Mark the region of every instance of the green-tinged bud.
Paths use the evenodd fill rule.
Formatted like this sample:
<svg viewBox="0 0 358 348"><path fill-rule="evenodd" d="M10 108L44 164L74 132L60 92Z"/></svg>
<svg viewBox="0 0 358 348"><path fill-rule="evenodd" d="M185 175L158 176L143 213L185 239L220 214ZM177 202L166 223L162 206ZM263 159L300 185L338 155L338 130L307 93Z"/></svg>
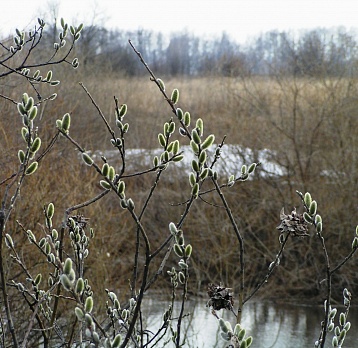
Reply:
<svg viewBox="0 0 358 348"><path fill-rule="evenodd" d="M87 153L83 152L82 154L82 158L85 163L89 166L92 166L93 162L93 160Z"/></svg>
<svg viewBox="0 0 358 348"><path fill-rule="evenodd" d="M51 234L52 240L55 241L58 239L58 231L56 229L52 229Z"/></svg>
<svg viewBox="0 0 358 348"><path fill-rule="evenodd" d="M171 99L172 103L175 104L179 101L179 91L178 89L174 89L172 92Z"/></svg>
<svg viewBox="0 0 358 348"><path fill-rule="evenodd" d="M334 328L334 322L331 322L328 327L328 332L332 332Z"/></svg>
<svg viewBox="0 0 358 348"><path fill-rule="evenodd" d="M93 331L92 334L92 338L95 344L95 346L99 346L100 340L99 334L95 331Z"/></svg>
<svg viewBox="0 0 358 348"><path fill-rule="evenodd" d="M52 72L50 69L47 74L45 80L49 82L50 82L52 78Z"/></svg>
<svg viewBox="0 0 358 348"><path fill-rule="evenodd" d="M183 118L183 110L181 108L177 108L176 111L176 116L177 116L179 121L181 121Z"/></svg>
<svg viewBox="0 0 358 348"><path fill-rule="evenodd" d="M121 314L122 318L122 319L125 323L126 322L128 318L129 312L128 310L124 309L123 310Z"/></svg>
<svg viewBox="0 0 358 348"><path fill-rule="evenodd" d="M90 296L86 298L85 305L85 309L86 313L91 313L93 308L93 298Z"/></svg>
<svg viewBox="0 0 358 348"><path fill-rule="evenodd" d="M183 122L186 127L189 127L191 122L191 116L189 112L188 111L184 113L184 117Z"/></svg>
<svg viewBox="0 0 358 348"><path fill-rule="evenodd" d="M195 172L199 172L200 168L198 162L196 160L192 160L192 168Z"/></svg>
<svg viewBox="0 0 358 348"><path fill-rule="evenodd" d="M74 58L72 62L72 66L74 67L78 66L79 62L78 58Z"/></svg>
<svg viewBox="0 0 358 348"><path fill-rule="evenodd" d="M66 274L62 274L60 277L60 281L63 287L68 291L70 291L72 287L72 283L71 282Z"/></svg>
<svg viewBox="0 0 358 348"><path fill-rule="evenodd" d="M338 347L338 339L335 335L332 340L332 346L334 347Z"/></svg>
<svg viewBox="0 0 358 348"><path fill-rule="evenodd" d="M41 145L41 139L38 137L37 136L31 145L30 150L32 153L36 153L39 149Z"/></svg>
<svg viewBox="0 0 358 348"><path fill-rule="evenodd" d="M197 131L195 130L197 129L193 129L192 132L192 138L196 144L200 144L201 143L201 139Z"/></svg>
<svg viewBox="0 0 358 348"><path fill-rule="evenodd" d="M14 246L14 244L12 238L9 234L6 234L5 237L5 241L8 248L13 248Z"/></svg>
<svg viewBox="0 0 358 348"><path fill-rule="evenodd" d="M169 133L169 124L170 123L166 122L165 121L163 129L163 133L164 135L168 135Z"/></svg>
<svg viewBox="0 0 358 348"><path fill-rule="evenodd" d="M253 340L252 336L248 336L250 337L247 337L245 341L247 345L247 347L250 347L253 341Z"/></svg>
<svg viewBox="0 0 358 348"><path fill-rule="evenodd" d="M222 331L222 332L227 333L231 330L230 329L227 325L224 319L220 318L219 320L219 324Z"/></svg>
<svg viewBox="0 0 358 348"><path fill-rule="evenodd" d="M75 314L77 318L80 322L84 320L84 317L85 315L81 308L77 307L75 307Z"/></svg>
<svg viewBox="0 0 358 348"><path fill-rule="evenodd" d="M168 151L164 151L161 155L160 157L162 162L168 162L169 160L169 153Z"/></svg>
<svg viewBox="0 0 358 348"><path fill-rule="evenodd" d="M59 80L55 80L50 82L50 86L56 86L60 84L60 81Z"/></svg>
<svg viewBox="0 0 358 348"><path fill-rule="evenodd" d="M26 105L28 101L29 97L27 93L23 93L22 100L23 105Z"/></svg>
<svg viewBox="0 0 358 348"><path fill-rule="evenodd" d="M256 163L252 163L249 167L248 170L248 174L250 174L254 172L256 168L257 163L256 165Z"/></svg>
<svg viewBox="0 0 358 348"><path fill-rule="evenodd" d="M128 207L127 201L125 199L121 199L120 202L120 204L123 209L127 209Z"/></svg>
<svg viewBox="0 0 358 348"><path fill-rule="evenodd" d="M172 152L175 156L179 151L180 147L180 144L178 140L175 140L173 143L173 147Z"/></svg>
<svg viewBox="0 0 358 348"><path fill-rule="evenodd" d="M204 150L210 147L213 143L215 139L215 136L212 134L208 136L201 145L201 149Z"/></svg>
<svg viewBox="0 0 358 348"><path fill-rule="evenodd" d="M28 116L30 120L34 120L36 118L38 109L37 110L37 106L33 106L30 111L29 110Z"/></svg>
<svg viewBox="0 0 358 348"><path fill-rule="evenodd" d="M159 78L158 77L157 81L159 85L161 90L164 91L165 91L165 85L163 81Z"/></svg>
<svg viewBox="0 0 358 348"><path fill-rule="evenodd" d="M67 275L69 275L72 269L72 262L71 258L67 258L64 263L63 270L63 272Z"/></svg>
<svg viewBox="0 0 358 348"><path fill-rule="evenodd" d="M192 171L189 175L189 182L192 187L194 186L196 182L196 178L194 173Z"/></svg>
<svg viewBox="0 0 358 348"><path fill-rule="evenodd" d="M179 272L178 275L178 279L181 284L184 284L185 282L185 276L183 272Z"/></svg>
<svg viewBox="0 0 358 348"><path fill-rule="evenodd" d="M179 162L183 160L184 156L185 155L177 155L177 156L173 158L173 162Z"/></svg>
<svg viewBox="0 0 358 348"><path fill-rule="evenodd" d="M158 134L158 138L159 144L163 147L165 147L166 143L166 141L164 135L161 133Z"/></svg>
<svg viewBox="0 0 358 348"><path fill-rule="evenodd" d="M309 214L313 216L314 215L316 214L317 210L317 202L314 200L313 200L310 205L309 208Z"/></svg>
<svg viewBox="0 0 358 348"><path fill-rule="evenodd" d="M54 205L53 203L49 203L47 207L46 214L49 219L51 219L53 217L54 213Z"/></svg>
<svg viewBox="0 0 358 348"><path fill-rule="evenodd" d="M21 164L23 164L25 160L25 154L23 150L19 150L18 153L18 157Z"/></svg>
<svg viewBox="0 0 358 348"><path fill-rule="evenodd" d="M18 103L17 105L18 113L19 111L20 115L24 116L22 115L26 115L26 111L25 108L22 103Z"/></svg>
<svg viewBox="0 0 358 348"><path fill-rule="evenodd" d="M181 248L178 244L174 244L173 249L175 253L178 257L182 257L184 256L183 252L182 247Z"/></svg>
<svg viewBox="0 0 358 348"><path fill-rule="evenodd" d="M113 303L115 308L115 309L120 310L121 309L120 305L120 301L119 303L118 299L114 299Z"/></svg>
<svg viewBox="0 0 358 348"><path fill-rule="evenodd" d="M241 174L243 175L247 174L247 166L246 165L242 165L241 170Z"/></svg>
<svg viewBox="0 0 358 348"><path fill-rule="evenodd" d="M218 179L218 175L217 171L213 171L213 178L216 182Z"/></svg>
<svg viewBox="0 0 358 348"><path fill-rule="evenodd" d="M191 244L188 244L185 248L185 255L187 258L191 258L190 257L192 253L192 248Z"/></svg>
<svg viewBox="0 0 358 348"><path fill-rule="evenodd" d="M169 131L170 134L173 134L175 130L175 123L174 122L170 122L168 131Z"/></svg>
<svg viewBox="0 0 358 348"><path fill-rule="evenodd" d="M199 162L200 164L204 164L206 162L207 156L206 151L202 151L199 156Z"/></svg>
<svg viewBox="0 0 358 348"><path fill-rule="evenodd" d="M71 24L70 29L70 33L73 35L75 35L75 29Z"/></svg>
<svg viewBox="0 0 358 348"><path fill-rule="evenodd" d="M62 128L64 132L65 130L65 132L69 130L70 126L71 118L69 113L67 113L63 116L62 121Z"/></svg>
<svg viewBox="0 0 358 348"><path fill-rule="evenodd" d="M310 215L306 212L305 213L304 211L303 216L304 219L307 223L312 224L313 221Z"/></svg>
<svg viewBox="0 0 358 348"><path fill-rule="evenodd" d="M35 277L34 282L34 284L37 286L39 286L40 282L41 284L42 278L42 274L40 273Z"/></svg>
<svg viewBox="0 0 358 348"><path fill-rule="evenodd" d="M320 215L318 214L316 215L315 216L315 222L316 224L321 223L322 223L322 219Z"/></svg>
<svg viewBox="0 0 358 348"><path fill-rule="evenodd" d="M350 330L351 326L351 323L350 322L346 322L346 324L345 324L343 329L347 331L346 332Z"/></svg>
<svg viewBox="0 0 358 348"><path fill-rule="evenodd" d="M121 180L118 184L117 191L118 194L120 195L124 194L125 190L125 183L122 181Z"/></svg>
<svg viewBox="0 0 358 348"><path fill-rule="evenodd" d="M84 26L83 23L81 23L76 30L77 33L80 33L82 30Z"/></svg>
<svg viewBox="0 0 358 348"><path fill-rule="evenodd" d="M29 240L31 243L34 242L36 242L36 238L32 231L31 230L27 230L26 232Z"/></svg>
<svg viewBox="0 0 358 348"><path fill-rule="evenodd" d="M345 329L343 329L340 334L339 337L339 343L342 343L344 340L346 336L346 332L347 333Z"/></svg>
<svg viewBox="0 0 358 348"><path fill-rule="evenodd" d="M356 249L358 246L358 237L355 237L353 240L352 245L352 249Z"/></svg>
<svg viewBox="0 0 358 348"><path fill-rule="evenodd" d="M39 245L41 249L45 246L46 242L46 240L47 239L43 238L39 241Z"/></svg>
<svg viewBox="0 0 358 348"><path fill-rule="evenodd" d="M65 23L63 18L61 18L60 23L62 28L64 29L65 27Z"/></svg>
<svg viewBox="0 0 358 348"><path fill-rule="evenodd" d="M25 110L28 112L34 105L34 99L31 97L29 97L27 102L25 106Z"/></svg>
<svg viewBox="0 0 358 348"><path fill-rule="evenodd" d="M354 232L356 232L356 236L358 236L358 224L356 227L356 231Z"/></svg>
<svg viewBox="0 0 358 348"><path fill-rule="evenodd" d="M126 115L127 111L127 106L126 104L122 104L119 111L119 117L122 117Z"/></svg>
<svg viewBox="0 0 358 348"><path fill-rule="evenodd" d="M77 283L76 281L75 292L76 294L81 295L84 290L84 282L82 278L78 278Z"/></svg>
<svg viewBox="0 0 358 348"><path fill-rule="evenodd" d="M321 233L323 228L322 223L323 222L318 222L316 225L316 231L317 233Z"/></svg>
<svg viewBox="0 0 358 348"><path fill-rule="evenodd" d="M37 170L38 166L38 162L34 161L34 162L30 164L28 168L26 169L25 174L26 175L30 175L32 174Z"/></svg>
<svg viewBox="0 0 358 348"><path fill-rule="evenodd" d="M103 176L107 177L109 172L109 167L108 163L104 163L102 167L102 170L101 171Z"/></svg>
<svg viewBox="0 0 358 348"><path fill-rule="evenodd" d="M127 133L129 128L129 124L127 123L126 122L123 126L123 131L122 129L123 133Z"/></svg>
<svg viewBox="0 0 358 348"><path fill-rule="evenodd" d="M196 122L196 128L200 136L204 135L203 134L203 120L200 118L198 118Z"/></svg>
<svg viewBox="0 0 358 348"><path fill-rule="evenodd" d="M118 348L120 345L122 338L120 334L117 334L114 339L111 345L112 348Z"/></svg>
<svg viewBox="0 0 358 348"><path fill-rule="evenodd" d="M27 144L29 136L28 129L26 127L22 127L21 132L22 137Z"/></svg>
<svg viewBox="0 0 358 348"><path fill-rule="evenodd" d="M167 150L165 151L169 152L172 152L173 146L174 146L174 142L170 142L168 146L167 145Z"/></svg>
<svg viewBox="0 0 358 348"><path fill-rule="evenodd" d="M173 222L170 222L169 225L169 229L171 234L174 236L178 233L178 230L176 226Z"/></svg>
<svg viewBox="0 0 358 348"><path fill-rule="evenodd" d="M338 309L334 308L330 311L329 315L329 319L334 319L335 316L337 312L337 310Z"/></svg>
<svg viewBox="0 0 358 348"><path fill-rule="evenodd" d="M62 130L62 121L58 119L56 121L56 127L61 130Z"/></svg>
<svg viewBox="0 0 358 348"><path fill-rule="evenodd" d="M179 231L178 235L175 236L176 241L178 245L183 246L184 246L184 237L182 233L180 232Z"/></svg>
<svg viewBox="0 0 358 348"><path fill-rule="evenodd" d="M235 325L234 330L234 335L238 336L240 332L242 329L241 325L239 323Z"/></svg>
<svg viewBox="0 0 358 348"><path fill-rule="evenodd" d="M103 189L108 190L110 190L111 189L111 185L106 181L104 180L100 180L100 185Z"/></svg>
<svg viewBox="0 0 358 348"><path fill-rule="evenodd" d="M344 313L340 313L340 315L339 319L340 325L341 327L345 325L346 321L346 315Z"/></svg>
<svg viewBox="0 0 358 348"><path fill-rule="evenodd" d="M246 330L244 329L243 329L239 332L238 337L239 341L243 340L243 338L244 338L246 334Z"/></svg>
<svg viewBox="0 0 358 348"><path fill-rule="evenodd" d="M304 196L304 202L308 208L311 206L312 198L310 193L308 192L306 192Z"/></svg>
<svg viewBox="0 0 358 348"><path fill-rule="evenodd" d="M240 345L240 348L247 348L247 345L246 340L244 341L242 341Z"/></svg>
<svg viewBox="0 0 358 348"><path fill-rule="evenodd" d="M76 277L74 269L72 268L69 274L68 275L69 280L73 283L75 281Z"/></svg>
<svg viewBox="0 0 358 348"><path fill-rule="evenodd" d="M159 160L158 156L155 156L153 159L153 163L154 167L157 167L159 164Z"/></svg>
<svg viewBox="0 0 358 348"><path fill-rule="evenodd" d="M339 326L336 326L334 332L335 335L338 336L339 336L341 331L340 330Z"/></svg>
<svg viewBox="0 0 358 348"><path fill-rule="evenodd" d="M127 200L128 208L129 210L133 210L135 209L135 205L133 200L130 198Z"/></svg>
<svg viewBox="0 0 358 348"><path fill-rule="evenodd" d="M33 78L36 79L40 74L40 70L36 70L34 74L33 73Z"/></svg>
<svg viewBox="0 0 358 348"><path fill-rule="evenodd" d="M74 36L74 40L76 41L80 38L81 34L80 33L76 33Z"/></svg>
<svg viewBox="0 0 358 348"><path fill-rule="evenodd" d="M209 168L204 168L200 174L200 176L199 174L201 180L203 180L208 176L209 172Z"/></svg>
<svg viewBox="0 0 358 348"><path fill-rule="evenodd" d="M199 189L199 184L197 183L196 182L192 189L192 193L191 193L194 198L196 199L198 197Z"/></svg>
<svg viewBox="0 0 358 348"><path fill-rule="evenodd" d="M93 320L90 314L86 313L85 316L85 321L88 327L92 326L93 322Z"/></svg>
<svg viewBox="0 0 358 348"><path fill-rule="evenodd" d="M190 143L190 145L194 153L194 154L198 154L199 152L199 147L197 143L193 140L191 140Z"/></svg>

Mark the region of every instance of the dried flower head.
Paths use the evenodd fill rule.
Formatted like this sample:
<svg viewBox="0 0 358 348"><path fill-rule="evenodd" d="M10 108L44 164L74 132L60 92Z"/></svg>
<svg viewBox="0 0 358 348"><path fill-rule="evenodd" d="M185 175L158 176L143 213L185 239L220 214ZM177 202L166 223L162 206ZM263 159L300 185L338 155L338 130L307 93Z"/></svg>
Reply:
<svg viewBox="0 0 358 348"><path fill-rule="evenodd" d="M208 286L208 290L207 292L210 298L210 299L207 304L208 307L212 307L215 310L226 309L231 311L233 308L234 301L233 300L233 296L231 292L230 293L231 288L226 288L222 286L217 285L210 283Z"/></svg>
<svg viewBox="0 0 358 348"><path fill-rule="evenodd" d="M292 211L290 215L286 215L284 212L284 208L283 207L280 213L280 218L281 222L279 226L277 228L280 232L281 233L290 233L292 232L294 236L298 236L301 237L305 236L309 236L308 231L308 225L306 221L304 220L303 215L296 212L296 208Z"/></svg>

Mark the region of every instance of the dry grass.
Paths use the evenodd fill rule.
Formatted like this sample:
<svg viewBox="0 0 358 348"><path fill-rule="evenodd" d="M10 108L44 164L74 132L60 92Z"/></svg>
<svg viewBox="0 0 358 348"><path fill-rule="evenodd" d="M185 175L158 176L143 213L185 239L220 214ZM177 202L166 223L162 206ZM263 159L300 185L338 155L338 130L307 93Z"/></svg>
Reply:
<svg viewBox="0 0 358 348"><path fill-rule="evenodd" d="M300 202L294 190L309 190L319 203L319 209L324 221L327 243L332 251L331 260L336 264L349 250L353 236L357 199L357 110L357 81L330 80L324 81L255 78L251 80L235 80L226 78L164 79L167 91L177 88L181 91L180 107L191 112L194 121L199 117L204 119L205 134L214 133L219 142L226 134L228 143L240 144L255 149L268 148L277 151L274 160L289 169L289 176L269 180L257 177L254 181L235 185L226 196L240 224L247 246L247 264L246 287L253 288L266 270L279 248L276 228L279 222L279 211L283 205L289 210ZM111 148L110 138L95 109L77 82L82 81L114 128L114 95L129 108L127 118L130 128L127 146L131 148L157 148L157 134L162 131L163 123L173 116L154 84L146 78L127 79L104 76L100 78L79 72L70 78L60 70L62 83L56 100L42 107L42 122L39 130L45 146L55 132L55 120L68 111L72 116L71 134L88 150ZM25 186L15 215L8 227L15 235L18 243L23 243L23 253L28 249L15 218L41 236L42 207L52 201L56 207L56 224L60 225L64 209L70 206L87 200L100 192L97 175L81 164L72 146L62 138L42 164L37 175L30 178ZM132 270L135 228L128 215L120 209L118 199L107 197L103 201L83 210L97 233L90 250L88 274L94 274L94 288L125 289L120 293L125 296ZM193 267L191 278L193 292L204 291L208 282L222 282L234 288L238 273L238 248L224 210L199 201L184 227L186 238L193 246ZM317 280L323 279L322 260L317 256L317 244L313 236L306 240L297 240L286 248L281 269L271 281L274 291L266 290L265 296L279 295L287 292L306 296L323 295ZM183 208L170 205L185 201L190 192L187 180L177 180L161 183L144 220L155 249L166 236L168 223L179 219ZM17 165L17 151L22 145L19 131L21 122L13 105L0 98L0 106L3 115L0 121L1 181L14 171ZM128 194L140 209L155 177L149 173L142 181L127 180ZM358 263L354 260L344 279L335 279L336 295L341 293L342 285L358 290L358 282L352 270ZM1 86L1 92L19 100L24 90L14 82L15 87ZM158 286L168 282L165 275L159 279ZM329 176L320 175L323 169L331 171ZM173 265L174 259L169 260L168 266ZM185 145L188 141L178 136Z"/></svg>

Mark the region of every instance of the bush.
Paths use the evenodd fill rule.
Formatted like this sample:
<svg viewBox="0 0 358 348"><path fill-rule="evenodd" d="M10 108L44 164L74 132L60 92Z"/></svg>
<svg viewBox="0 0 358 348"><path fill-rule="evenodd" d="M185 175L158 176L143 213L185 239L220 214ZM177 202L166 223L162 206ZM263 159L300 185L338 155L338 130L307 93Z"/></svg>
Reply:
<svg viewBox="0 0 358 348"><path fill-rule="evenodd" d="M3 80L13 75L21 82L21 88L30 87L20 98L13 93L1 96L11 105L5 110L7 119L16 107L20 116L15 120L17 136L2 139L6 157L13 158L16 148L19 165L3 160L2 203L0 214L1 252L0 257L2 314L1 319L1 341L3 346L26 347L42 345L46 347L79 345L94 347L156 346L170 340L178 347L184 345L182 325L188 293L192 283L189 276L200 261L200 252L214 253L221 238L236 239L238 246L229 250L225 263L230 263L235 272L229 280L238 290L238 309L234 308L231 290L222 285L210 284L208 288L209 302L225 340L235 347L249 347L253 340L240 325L242 308L266 283L280 263L284 249L291 240L317 237L317 247L323 256L326 288L323 320L321 334L316 343L316 347L324 347L328 331L334 331L333 346L341 346L350 325L347 320L352 294L345 288L343 292L345 311L340 314L339 323L335 328L334 320L337 310L331 306L332 294L332 277L356 252L358 245L358 227L352 241L351 250L342 261L336 260L334 267L323 235L323 223L316 202L309 193L297 192L304 213L280 211L279 242L272 246L279 249L254 266L261 270L247 278L247 244L228 198L233 185L251 185L256 190L259 182L257 177L261 164L257 161L240 165L238 172L225 174L221 166L225 137L216 143L214 134L205 132L203 118L194 119L189 113L179 107L180 94L178 88L166 89L164 82L155 75L130 41L132 49L149 73L152 82L158 89L172 114L157 136L159 153L141 153L142 165L131 161L138 151L129 148L128 143L138 135L130 130L129 107L114 96L114 120L107 116L82 82L80 86L101 120L106 133L95 144L74 131L75 116L67 111L53 123L43 119L46 104L58 101L60 97L48 90L58 85L55 68L67 64L76 69L80 61L73 55L75 46L81 35L82 26L70 26L61 19L62 30L50 56L43 58L47 51L41 47L45 23L39 19L39 26L27 35L17 30L13 47L6 43L2 45L5 52L1 59L3 70L0 75ZM169 289L171 304L163 309L163 323L156 333L149 332L143 325L142 304L146 298L152 296L149 291L160 278ZM115 286L102 287L118 273L130 281L121 298ZM78 119L77 128L94 136L100 134L90 119ZM198 241L188 233L189 228L203 234L211 250L199 250L194 243ZM236 318L235 327L217 316L216 310L230 310ZM182 201L170 209L162 200L163 189ZM221 230L219 234L204 233L208 219L214 219L214 225ZM189 177L183 180L176 168L189 162ZM104 140L109 140L113 150L103 153L99 147ZM198 207L202 204L210 206L212 216L205 216ZM2 123L3 134L11 134L12 128ZM179 298L179 313L174 313L174 302ZM96 228L103 231L97 241L95 234ZM273 242L262 240L263 244L271 248ZM183 191L175 193L178 181ZM181 144L185 141L190 144L186 147ZM109 262L102 262L105 256Z"/></svg>

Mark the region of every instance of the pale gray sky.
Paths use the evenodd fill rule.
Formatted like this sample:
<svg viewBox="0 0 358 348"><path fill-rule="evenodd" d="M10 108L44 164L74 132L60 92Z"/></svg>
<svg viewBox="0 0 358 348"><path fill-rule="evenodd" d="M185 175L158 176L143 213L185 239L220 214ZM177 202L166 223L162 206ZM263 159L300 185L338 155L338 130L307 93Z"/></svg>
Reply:
<svg viewBox="0 0 358 348"><path fill-rule="evenodd" d="M58 17L64 17L69 24L77 25L81 22L90 23L95 19L96 23L111 28L117 27L121 29L136 29L140 28L161 31L165 34L185 29L196 34L214 35L219 36L224 30L239 43L243 43L249 38L273 29L284 30L291 30L310 29L320 27L330 28L344 25L348 30L358 27L358 0L175 0L31 0L2 0L0 7L0 34L7 34L16 28L22 28L36 23L37 17L47 13L48 19L52 17L48 15L49 3L59 3L59 12Z"/></svg>

